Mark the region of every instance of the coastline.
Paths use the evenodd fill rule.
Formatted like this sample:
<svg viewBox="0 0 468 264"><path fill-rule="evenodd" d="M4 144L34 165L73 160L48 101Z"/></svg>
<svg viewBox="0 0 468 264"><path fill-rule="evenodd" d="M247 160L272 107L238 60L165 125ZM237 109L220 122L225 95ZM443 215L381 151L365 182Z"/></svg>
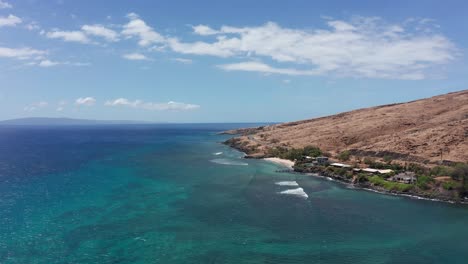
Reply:
<svg viewBox="0 0 468 264"><path fill-rule="evenodd" d="M382 187L373 185L368 183L354 183L350 180L343 177L339 175L325 171L320 170L310 173L294 170L294 173L302 174L330 180L358 189L381 194L396 196L404 197L412 199L432 201L435 202L443 202L453 204L468 204L468 199L454 199L451 197L436 195L425 194L420 192L411 191L407 192L401 192L388 190Z"/></svg>
<svg viewBox="0 0 468 264"><path fill-rule="evenodd" d="M318 168L317 171L309 172L300 171L294 168L295 163L291 160L287 160L276 157L252 156L248 154L248 150L228 141L223 143L244 153L245 154L244 158L249 159L260 159L286 167L294 173L304 174L305 175L323 178L351 186L357 189L388 195L404 197L413 199L433 201L434 202L443 202L453 204L468 204L468 199L454 199L451 197L442 196L431 194L425 194L417 191L401 192L384 189L384 188L367 183L354 183L349 179L343 178L343 177Z"/></svg>

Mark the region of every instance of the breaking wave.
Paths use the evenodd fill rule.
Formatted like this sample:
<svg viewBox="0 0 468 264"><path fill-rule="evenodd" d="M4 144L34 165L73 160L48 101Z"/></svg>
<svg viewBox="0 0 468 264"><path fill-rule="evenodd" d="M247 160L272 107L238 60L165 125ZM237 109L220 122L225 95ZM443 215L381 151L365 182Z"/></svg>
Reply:
<svg viewBox="0 0 468 264"><path fill-rule="evenodd" d="M212 154L217 156L223 154L223 152L215 152L217 153L214 153Z"/></svg>
<svg viewBox="0 0 468 264"><path fill-rule="evenodd" d="M281 182L277 182L274 184L281 186L299 186L297 182L295 181L279 181Z"/></svg>
<svg viewBox="0 0 468 264"><path fill-rule="evenodd" d="M294 195L297 196L307 199L308 197L307 193L304 192L303 188L299 188L301 187L294 189L290 189L283 191L280 192L280 194Z"/></svg>
<svg viewBox="0 0 468 264"><path fill-rule="evenodd" d="M211 162L224 165L242 166L246 166L249 164L244 162L234 160L226 159L214 159L209 161L211 161Z"/></svg>

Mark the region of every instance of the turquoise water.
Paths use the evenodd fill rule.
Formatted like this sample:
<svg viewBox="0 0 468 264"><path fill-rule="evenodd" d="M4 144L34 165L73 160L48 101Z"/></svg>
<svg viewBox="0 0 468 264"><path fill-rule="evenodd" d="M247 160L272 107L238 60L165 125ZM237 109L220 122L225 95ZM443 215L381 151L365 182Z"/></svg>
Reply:
<svg viewBox="0 0 468 264"><path fill-rule="evenodd" d="M468 207L378 194L349 188L345 185L310 176L276 173L277 165L258 160L242 160L242 154L219 143L228 137L214 133L230 127L226 125L168 125L164 126L129 126L50 128L0 128L0 263L463 263L468 263ZM280 192L301 187L308 197ZM278 185L285 180L298 186Z"/></svg>

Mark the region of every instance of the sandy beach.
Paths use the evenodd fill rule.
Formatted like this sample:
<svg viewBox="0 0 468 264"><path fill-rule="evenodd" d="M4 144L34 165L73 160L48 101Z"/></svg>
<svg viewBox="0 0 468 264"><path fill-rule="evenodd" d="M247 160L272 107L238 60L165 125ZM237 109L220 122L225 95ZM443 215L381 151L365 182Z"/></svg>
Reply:
<svg viewBox="0 0 468 264"><path fill-rule="evenodd" d="M272 162L289 168L292 169L294 164L294 162L289 160L279 158L273 157L275 158L264 158L264 160Z"/></svg>

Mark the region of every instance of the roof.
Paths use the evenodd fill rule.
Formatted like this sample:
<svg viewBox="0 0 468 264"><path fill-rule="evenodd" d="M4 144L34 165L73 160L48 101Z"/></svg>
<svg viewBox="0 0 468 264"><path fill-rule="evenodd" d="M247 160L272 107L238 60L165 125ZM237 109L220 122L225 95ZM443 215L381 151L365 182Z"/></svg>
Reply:
<svg viewBox="0 0 468 264"><path fill-rule="evenodd" d="M355 171L361 171L371 173L378 173L385 174L393 172L393 170L389 169L376 169L370 168L367 168L363 169L358 169Z"/></svg>
<svg viewBox="0 0 468 264"><path fill-rule="evenodd" d="M329 165L337 167L349 168L352 166L350 165L339 163L332 163Z"/></svg>
<svg viewBox="0 0 468 264"><path fill-rule="evenodd" d="M380 172L378 173L385 174L390 173L394 171L390 169L382 169L377 171Z"/></svg>

